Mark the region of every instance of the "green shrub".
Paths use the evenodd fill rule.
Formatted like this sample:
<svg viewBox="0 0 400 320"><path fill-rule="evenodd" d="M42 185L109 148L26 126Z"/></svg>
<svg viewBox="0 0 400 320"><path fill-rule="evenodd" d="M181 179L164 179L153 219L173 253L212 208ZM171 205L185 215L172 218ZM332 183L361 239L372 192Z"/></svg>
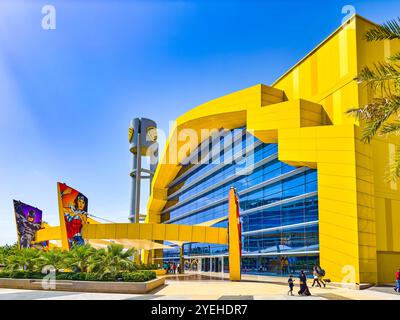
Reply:
<svg viewBox="0 0 400 320"><path fill-rule="evenodd" d="M85 277L85 281L98 281L99 277L96 273L86 273Z"/></svg>
<svg viewBox="0 0 400 320"><path fill-rule="evenodd" d="M56 279L59 280L70 280L69 277L69 273L57 273L56 275Z"/></svg>
<svg viewBox="0 0 400 320"><path fill-rule="evenodd" d="M150 271L146 270L144 271L123 273L122 276L123 281L128 282L142 282L151 280L156 278L156 275L154 271Z"/></svg>
<svg viewBox="0 0 400 320"><path fill-rule="evenodd" d="M28 272L24 271L13 271L11 272L10 273L10 278L20 279L24 279L28 277L27 276Z"/></svg>
<svg viewBox="0 0 400 320"><path fill-rule="evenodd" d="M115 244L111 244L105 249L96 249L88 245L74 247L71 251L67 251L58 249L53 249L47 252L39 251L33 248L23 249L18 249L18 245L8 246L0 246L0 272L4 271L1 266L3 265L5 270L10 271L19 271L24 270L32 272L31 277L38 278L43 266L48 265L54 266L57 270L68 269L75 273L86 272L94 272L98 274L109 273L115 275L121 272L132 272L157 269L157 264L135 264L132 260L133 250L124 250L123 246ZM75 279L76 276L80 280L80 276L65 275L61 279ZM28 277L25 273L14 275L19 278ZM107 281L114 281L115 279L106 276ZM95 276L89 276L90 279ZM3 276L8 276L4 273Z"/></svg>
<svg viewBox="0 0 400 320"><path fill-rule="evenodd" d="M81 281L86 279L86 273L82 273L76 272L78 273L72 273L71 278L71 280L77 280L77 281L81 280Z"/></svg>
<svg viewBox="0 0 400 320"><path fill-rule="evenodd" d="M45 275L37 272L32 272L20 270L17 271L4 271L0 272L0 278L6 278L25 279L42 279L44 276Z"/></svg>
<svg viewBox="0 0 400 320"><path fill-rule="evenodd" d="M156 273L154 271L146 270L145 271L141 271L141 272L144 276L146 280L144 281L148 281L156 278Z"/></svg>
<svg viewBox="0 0 400 320"><path fill-rule="evenodd" d="M116 281L116 276L109 273L104 273L106 274L102 274L99 278L99 281Z"/></svg>
<svg viewBox="0 0 400 320"><path fill-rule="evenodd" d="M145 280L145 276L143 273L139 272L133 272L131 273L125 273L122 275L123 281L128 282L142 282L147 280Z"/></svg>
<svg viewBox="0 0 400 320"><path fill-rule="evenodd" d="M62 280L85 281L108 281L141 282L148 281L156 278L155 271L143 270L136 272L128 272L120 273L117 275L113 275L109 273L102 274L94 273L66 272L56 273L56 280ZM4 271L0 272L0 278L27 279L42 279L45 275L41 273L35 272L31 272L19 270L20 271L16 271L8 272Z"/></svg>
<svg viewBox="0 0 400 320"><path fill-rule="evenodd" d="M84 280L86 279L86 275L85 273L73 272L66 272L62 273L57 273L56 275L56 279L59 280Z"/></svg>
<svg viewBox="0 0 400 320"><path fill-rule="evenodd" d="M42 278L46 275L38 272L26 272L25 278L28 279L44 279Z"/></svg>
<svg viewBox="0 0 400 320"><path fill-rule="evenodd" d="M146 270L156 270L158 269L158 265L156 264L134 264L133 268L135 272L137 269L137 271Z"/></svg>

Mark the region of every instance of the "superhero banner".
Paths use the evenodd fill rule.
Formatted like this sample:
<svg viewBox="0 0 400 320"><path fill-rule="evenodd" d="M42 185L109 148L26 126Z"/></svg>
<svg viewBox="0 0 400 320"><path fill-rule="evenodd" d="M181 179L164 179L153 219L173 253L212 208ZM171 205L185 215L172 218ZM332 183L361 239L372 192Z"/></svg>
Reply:
<svg viewBox="0 0 400 320"><path fill-rule="evenodd" d="M34 246L32 242L35 240L35 236L37 231L41 229L42 221L42 211L39 209L21 202L19 201L13 200L17 227L17 231L19 248L30 248Z"/></svg>
<svg viewBox="0 0 400 320"><path fill-rule="evenodd" d="M58 183L59 191L60 192L61 206L60 210L62 214L64 219L69 249L73 246L79 245L83 245L85 242L82 236L82 227L87 221L88 199L83 194L67 185L62 183Z"/></svg>

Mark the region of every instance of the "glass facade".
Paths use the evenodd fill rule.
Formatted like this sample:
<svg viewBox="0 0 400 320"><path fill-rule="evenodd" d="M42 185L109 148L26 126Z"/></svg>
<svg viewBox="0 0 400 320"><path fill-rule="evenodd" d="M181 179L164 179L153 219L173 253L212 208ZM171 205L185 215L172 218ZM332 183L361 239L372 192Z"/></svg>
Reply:
<svg viewBox="0 0 400 320"><path fill-rule="evenodd" d="M246 131L243 127L230 134L210 139L208 149L213 159L194 164L184 164L176 178L169 186L167 204L162 212L162 223L168 223L194 225L220 218L226 218L213 226L218 227L227 227L228 201L229 188L236 187L239 196L240 210L242 224L242 271L250 273L285 274L303 269L309 270L319 261L318 218L317 171L306 167L293 167L278 160L278 146L274 144L264 144ZM195 259L196 270L209 271L228 271L228 247L224 245L189 243L184 246L185 257L192 267ZM164 259L172 261L180 257L178 248L164 250ZM193 157L198 160L205 156L203 151L200 155L200 146ZM228 138L230 142L233 137L239 137L233 145L225 143Z"/></svg>

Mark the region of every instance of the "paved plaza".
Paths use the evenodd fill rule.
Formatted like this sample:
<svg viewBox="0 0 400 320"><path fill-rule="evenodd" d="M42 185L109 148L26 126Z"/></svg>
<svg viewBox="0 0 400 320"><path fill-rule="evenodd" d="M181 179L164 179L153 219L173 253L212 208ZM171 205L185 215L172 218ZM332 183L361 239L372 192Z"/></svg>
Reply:
<svg viewBox="0 0 400 320"><path fill-rule="evenodd" d="M287 286L284 278L275 277L255 276L244 275L242 282L231 282L214 275L192 275L181 276L168 276L165 285L156 289L148 294L120 294L98 293L85 293L54 291L20 290L18 289L0 289L0 300L119 300L190 300L194 299L207 300L326 300L400 300L400 294L395 293L392 287L373 287L363 290L356 290L336 287L329 285L325 288L309 287L312 295L307 297L297 295L293 296L287 296ZM298 289L296 286L295 293Z"/></svg>

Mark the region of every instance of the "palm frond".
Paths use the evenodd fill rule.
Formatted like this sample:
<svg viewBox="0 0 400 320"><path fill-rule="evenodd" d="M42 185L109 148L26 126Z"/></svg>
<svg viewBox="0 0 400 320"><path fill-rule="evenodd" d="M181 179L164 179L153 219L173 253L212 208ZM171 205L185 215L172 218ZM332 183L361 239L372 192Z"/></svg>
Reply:
<svg viewBox="0 0 400 320"><path fill-rule="evenodd" d="M383 62L379 62L374 64L373 70L368 67L364 67L360 72L356 79L360 83L365 83L373 90L380 90L382 95L390 95L394 85L400 78L400 66L399 64Z"/></svg>
<svg viewBox="0 0 400 320"><path fill-rule="evenodd" d="M387 103L386 99L379 98L375 98L371 103L369 103L362 107L348 109L346 112L348 114L354 116L357 120L370 121L384 117L385 113L382 107L383 106Z"/></svg>
<svg viewBox="0 0 400 320"><path fill-rule="evenodd" d="M364 39L368 41L376 41L387 40L400 39L400 18L396 19L398 20L394 19L389 21L381 25L377 26L377 27L366 32L365 36L364 34Z"/></svg>
<svg viewBox="0 0 400 320"><path fill-rule="evenodd" d="M356 79L357 81L362 82L377 82L391 80L396 79L400 77L400 66L399 64L383 62L374 63L374 71L368 67L364 67L359 74Z"/></svg>
<svg viewBox="0 0 400 320"><path fill-rule="evenodd" d="M383 128L379 131L383 134L393 134L391 133L398 135L400 134L400 121L394 121L396 122L386 124L381 127Z"/></svg>
<svg viewBox="0 0 400 320"><path fill-rule="evenodd" d="M385 98L375 99L370 103L361 108L357 108L349 109L347 113L356 117L357 120L364 122L363 134L361 140L367 143L369 143L372 139L378 132L383 133L380 129L384 126L386 122L392 115L400 110L400 96L392 96L391 98Z"/></svg>
<svg viewBox="0 0 400 320"><path fill-rule="evenodd" d="M388 56L388 61L394 62L399 61L400 61L400 52L396 53L392 55L389 57Z"/></svg>

